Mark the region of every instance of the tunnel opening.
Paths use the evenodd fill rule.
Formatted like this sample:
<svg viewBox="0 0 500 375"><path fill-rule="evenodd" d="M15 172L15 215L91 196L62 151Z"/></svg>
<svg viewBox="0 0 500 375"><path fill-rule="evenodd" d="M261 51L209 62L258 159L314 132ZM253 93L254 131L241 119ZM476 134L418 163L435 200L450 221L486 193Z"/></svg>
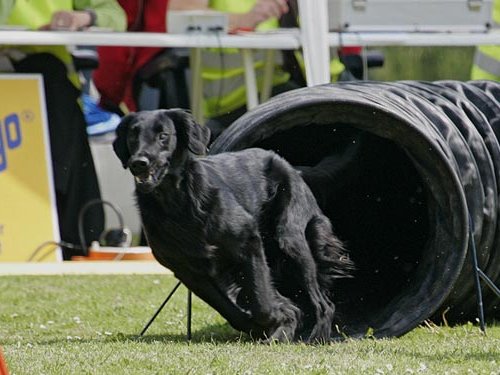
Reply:
<svg viewBox="0 0 500 375"><path fill-rule="evenodd" d="M302 170L303 176L315 195L322 210L332 223L335 233L344 243L356 266L353 279L339 279L338 288L334 293L340 325L346 329L362 321L367 322L407 288L414 280L429 233L427 191L420 175L403 149L393 142L346 124L333 122L332 124L310 124L306 127L299 126L276 133L252 146L275 151L296 167ZM326 158L335 158L332 174L327 179L308 176L309 169L304 167L315 167Z"/></svg>
<svg viewBox="0 0 500 375"><path fill-rule="evenodd" d="M449 317L456 321L473 316L476 312L470 262L465 262L470 238L474 238L481 250L479 260L494 280L498 275L498 229L495 234L497 212L499 145L491 127L500 117L499 105L493 96L498 85L490 82L486 84L406 82L387 83L358 82L336 85L326 85L301 89L279 95L241 117L212 144L210 154L258 147L274 151L299 170L316 197L319 205L331 221L335 232L345 243L356 265L355 277L340 281L335 293L340 332L353 337L363 337L368 331L376 337L400 336L426 320L438 316L451 308ZM469 219L476 224L474 230L469 225ZM317 174L318 168L329 172ZM498 306L492 302L491 311Z"/></svg>

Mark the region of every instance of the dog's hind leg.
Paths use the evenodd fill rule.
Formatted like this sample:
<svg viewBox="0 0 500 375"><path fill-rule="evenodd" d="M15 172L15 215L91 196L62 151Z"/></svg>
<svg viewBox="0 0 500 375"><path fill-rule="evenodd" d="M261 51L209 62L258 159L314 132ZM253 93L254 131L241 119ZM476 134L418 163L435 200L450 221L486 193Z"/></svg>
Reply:
<svg viewBox="0 0 500 375"><path fill-rule="evenodd" d="M267 210L276 218L275 239L280 249L291 261L297 269L294 277L298 282L309 300L309 306L302 306L303 311L313 309L315 322L306 321L303 328L309 328L313 322L310 333L302 332L301 334L308 335L304 340L311 342L324 342L330 339L335 306L321 289L318 278L317 264L305 235L305 231L310 217L319 210L315 200L313 194L294 169L282 159L274 158L268 172L271 180L275 182L273 199Z"/></svg>
<svg viewBox="0 0 500 375"><path fill-rule="evenodd" d="M297 234L301 230L291 230L288 227L287 232L294 235L287 236L285 232L277 239L280 248L292 261L297 266L298 270L296 274L296 278L302 287L303 291L307 296L315 315L311 331L306 333L307 337L302 337L302 339L308 342L326 342L330 340L335 309L334 305L321 289L318 280L317 266L308 244L306 238ZM304 324L304 326L310 326L310 324Z"/></svg>
<svg viewBox="0 0 500 375"><path fill-rule="evenodd" d="M263 335L267 341L278 341L282 342L293 341L296 337L296 333L301 321L301 310L295 306L291 300L280 294L274 285L272 278L270 269L267 263L261 238L256 229L249 232L249 234L242 244L240 250L243 256L242 263L242 291L248 300L248 305L252 314L252 318L258 326L262 327L262 332L256 333Z"/></svg>

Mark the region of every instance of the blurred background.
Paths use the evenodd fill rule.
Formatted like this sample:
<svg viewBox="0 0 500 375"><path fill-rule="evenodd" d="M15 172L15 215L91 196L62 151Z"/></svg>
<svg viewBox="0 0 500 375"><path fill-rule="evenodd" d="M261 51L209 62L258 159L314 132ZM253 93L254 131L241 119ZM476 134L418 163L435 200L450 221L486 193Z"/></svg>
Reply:
<svg viewBox="0 0 500 375"><path fill-rule="evenodd" d="M382 51L385 57L384 67L369 70L369 78L375 80L391 81L396 80L442 80L453 79L466 81L470 79L470 73L473 59L474 47L387 47L385 48L377 47L376 50Z"/></svg>

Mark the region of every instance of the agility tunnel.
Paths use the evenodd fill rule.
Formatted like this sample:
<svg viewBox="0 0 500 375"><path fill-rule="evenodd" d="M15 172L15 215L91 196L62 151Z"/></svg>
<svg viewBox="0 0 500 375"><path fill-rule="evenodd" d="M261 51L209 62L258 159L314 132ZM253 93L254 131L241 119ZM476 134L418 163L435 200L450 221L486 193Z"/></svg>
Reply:
<svg viewBox="0 0 500 375"><path fill-rule="evenodd" d="M478 318L471 247L475 245L479 267L497 286L500 280L500 223L499 216L500 172L500 83L488 81L461 82L455 81L424 82L418 81L395 82L347 82L294 90L275 97L242 116L217 138L210 150L211 154L254 147L274 150L301 171L324 212L331 220L336 234L344 241L357 267L354 278L339 281L335 296L340 329L345 334L358 337L370 332L376 337L400 336L428 319L452 324ZM482 284L486 319L500 319L500 301L491 290Z"/></svg>

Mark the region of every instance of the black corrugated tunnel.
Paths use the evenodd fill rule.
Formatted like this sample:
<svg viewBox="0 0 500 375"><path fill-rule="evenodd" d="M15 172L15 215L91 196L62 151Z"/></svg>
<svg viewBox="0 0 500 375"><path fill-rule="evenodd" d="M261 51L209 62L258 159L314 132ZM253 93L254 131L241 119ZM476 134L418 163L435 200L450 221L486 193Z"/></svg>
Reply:
<svg viewBox="0 0 500 375"><path fill-rule="evenodd" d="M241 117L218 138L211 147L211 154L254 147L274 150L301 171L323 210L332 222L335 232L345 243L357 267L354 278L342 280L335 291L340 330L348 335L361 336L371 331L377 337L402 335L427 319L445 320L450 323L476 319L477 311L471 261L468 251L470 217L474 225L473 237L477 248L480 268L497 284L500 279L500 233L499 224L500 148L497 136L500 129L500 83L488 81L465 82L451 81L430 82L402 81L389 83L375 82L354 82L325 85L291 91L275 97ZM500 318L500 303L487 288L483 288L487 318Z"/></svg>

